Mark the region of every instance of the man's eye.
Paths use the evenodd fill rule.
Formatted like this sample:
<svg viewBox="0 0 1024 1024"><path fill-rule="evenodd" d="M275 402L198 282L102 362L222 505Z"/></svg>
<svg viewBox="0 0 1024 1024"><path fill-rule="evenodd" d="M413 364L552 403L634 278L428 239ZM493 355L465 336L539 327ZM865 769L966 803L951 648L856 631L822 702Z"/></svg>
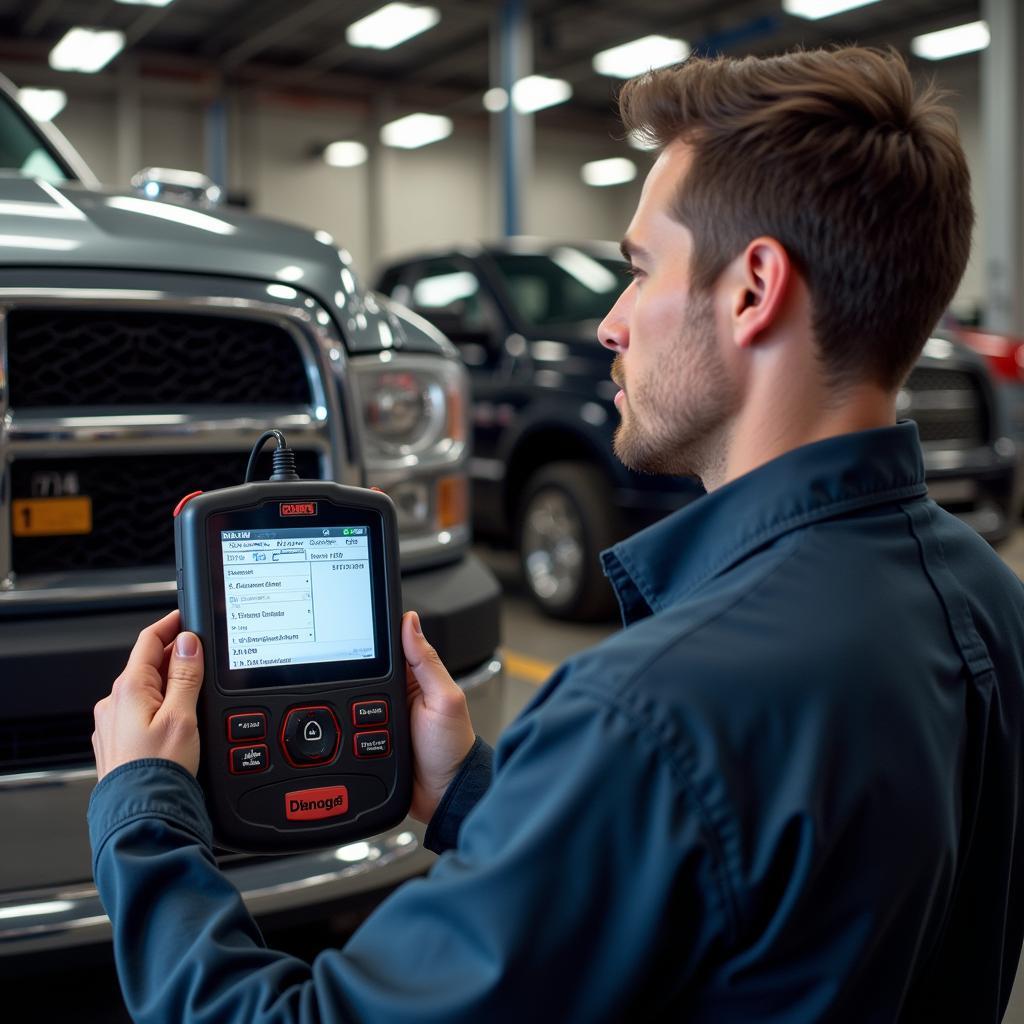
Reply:
<svg viewBox="0 0 1024 1024"><path fill-rule="evenodd" d="M626 265L624 272L626 276L635 279L642 275L643 272L637 267L633 265Z"/></svg>

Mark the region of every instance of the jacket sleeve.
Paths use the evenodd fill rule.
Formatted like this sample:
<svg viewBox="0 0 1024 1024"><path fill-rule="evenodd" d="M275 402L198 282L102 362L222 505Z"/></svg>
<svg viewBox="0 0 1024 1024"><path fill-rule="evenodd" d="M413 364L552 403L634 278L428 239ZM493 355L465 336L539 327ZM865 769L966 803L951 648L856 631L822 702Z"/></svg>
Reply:
<svg viewBox="0 0 1024 1024"><path fill-rule="evenodd" d="M482 738L478 737L455 777L449 785L435 811L424 836L424 847L433 852L439 854L456 847L462 822L479 801L490 785L493 771L493 750Z"/></svg>
<svg viewBox="0 0 1024 1024"><path fill-rule="evenodd" d="M114 927L115 954L125 999L134 1021L203 1024L364 1021L388 1024L539 1019L592 1022L643 1018L680 990L729 925L729 899L705 816L675 761L665 756L648 725L635 721L627 710L572 693L516 721L497 749L492 783L463 822L456 849L441 856L428 877L408 882L384 901L342 949L323 951L311 965L266 948L237 891L215 865L199 787L185 771L165 762L136 762L112 773L97 787L90 808L95 877Z"/></svg>

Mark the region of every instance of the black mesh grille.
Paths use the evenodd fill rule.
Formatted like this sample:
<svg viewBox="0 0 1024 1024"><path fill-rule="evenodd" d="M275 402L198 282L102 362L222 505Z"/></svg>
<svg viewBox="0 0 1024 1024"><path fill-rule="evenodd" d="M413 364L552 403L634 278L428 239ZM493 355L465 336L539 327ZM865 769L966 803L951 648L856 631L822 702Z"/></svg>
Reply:
<svg viewBox="0 0 1024 1024"><path fill-rule="evenodd" d="M78 474L78 493L92 500L93 531L86 536L12 537L13 571L23 574L169 565L175 563L171 512L184 494L242 483L249 454L236 452L16 461L11 465L13 498L33 498L33 475L39 473ZM322 478L318 454L308 450L296 452L299 475L309 480ZM271 454L267 448L257 463L256 480L269 478Z"/></svg>
<svg viewBox="0 0 1024 1024"><path fill-rule="evenodd" d="M141 311L21 310L12 311L7 320L10 402L16 408L79 406L306 403L310 400L309 385L298 346L285 329L267 322L218 316Z"/></svg>
<svg viewBox="0 0 1024 1024"><path fill-rule="evenodd" d="M957 447L972 447L985 444L989 439L989 421L984 394L975 375L961 370L924 367L916 367L909 376L905 388L910 394L913 403L908 416L916 421L922 442L941 442Z"/></svg>
<svg viewBox="0 0 1024 1024"><path fill-rule="evenodd" d="M39 767L53 768L57 766L91 762L93 758L91 739L93 720L91 713L22 720L0 721L0 771L23 770Z"/></svg>

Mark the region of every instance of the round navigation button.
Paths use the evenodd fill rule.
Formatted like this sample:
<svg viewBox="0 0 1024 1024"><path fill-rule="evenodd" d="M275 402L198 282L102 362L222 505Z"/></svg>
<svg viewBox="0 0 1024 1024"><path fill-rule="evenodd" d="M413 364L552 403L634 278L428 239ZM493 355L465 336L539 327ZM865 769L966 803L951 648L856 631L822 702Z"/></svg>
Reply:
<svg viewBox="0 0 1024 1024"><path fill-rule="evenodd" d="M293 708L287 714L282 728L281 741L285 756L289 763L296 767L303 767L326 764L335 759L340 743L340 731L334 712L327 706Z"/></svg>

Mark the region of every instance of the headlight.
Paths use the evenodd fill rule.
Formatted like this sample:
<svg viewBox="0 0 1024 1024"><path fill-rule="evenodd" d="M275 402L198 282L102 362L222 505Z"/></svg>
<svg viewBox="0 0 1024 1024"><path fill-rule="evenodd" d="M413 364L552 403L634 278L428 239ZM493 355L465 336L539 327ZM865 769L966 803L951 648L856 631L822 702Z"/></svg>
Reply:
<svg viewBox="0 0 1024 1024"><path fill-rule="evenodd" d="M410 465L409 455L429 460L446 457L457 446L464 444L466 436L465 408L466 376L462 365L449 359L384 352L377 356L353 359L351 364L361 409L368 459L400 465Z"/></svg>
<svg viewBox="0 0 1024 1024"><path fill-rule="evenodd" d="M367 482L387 492L397 507L404 565L433 560L469 543L468 485L466 480L468 387L466 373L460 362L446 357L389 352L352 358L350 365L362 425Z"/></svg>

